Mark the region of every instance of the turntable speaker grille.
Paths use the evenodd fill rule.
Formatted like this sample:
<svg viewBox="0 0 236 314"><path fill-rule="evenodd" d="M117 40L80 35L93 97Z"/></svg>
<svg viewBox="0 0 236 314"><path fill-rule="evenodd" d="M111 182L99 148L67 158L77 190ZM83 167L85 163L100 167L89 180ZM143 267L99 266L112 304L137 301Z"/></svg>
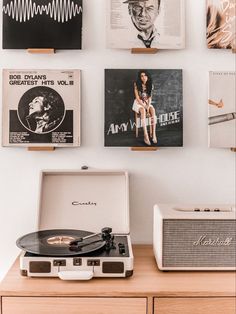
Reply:
<svg viewBox="0 0 236 314"><path fill-rule="evenodd" d="M30 273L50 273L51 271L51 263L46 261L31 261L29 265L29 269Z"/></svg>
<svg viewBox="0 0 236 314"><path fill-rule="evenodd" d="M102 269L103 273L124 273L124 263L122 262L103 262Z"/></svg>
<svg viewBox="0 0 236 314"><path fill-rule="evenodd" d="M236 220L207 220L167 219L163 221L163 266L168 267L236 267L236 244L235 240L236 236Z"/></svg>

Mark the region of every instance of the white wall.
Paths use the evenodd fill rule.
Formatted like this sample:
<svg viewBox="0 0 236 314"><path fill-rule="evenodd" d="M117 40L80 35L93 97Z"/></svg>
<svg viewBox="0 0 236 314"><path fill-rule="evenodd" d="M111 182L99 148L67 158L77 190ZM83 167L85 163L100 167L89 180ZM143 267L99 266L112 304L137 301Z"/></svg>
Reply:
<svg viewBox="0 0 236 314"><path fill-rule="evenodd" d="M155 55L131 55L129 51L114 51L105 49L105 0L84 0L84 51L60 51L54 55L31 55L23 51L6 51L0 50L0 68L78 68L83 70L82 97L82 147L74 149L57 149L53 152L29 152L23 148L0 148L0 280L19 252L15 245L15 241L19 236L35 230L38 193L38 179L40 169L70 169L79 168L83 165L97 168L116 169L127 169L130 174L130 192L131 234L133 243L152 243L152 209L155 202L190 203L231 203L235 201L235 154L225 149L207 149L207 96L208 80L207 71L212 70L235 70L235 56L229 51L208 51L205 44L205 0L186 0L186 23L187 27L186 42L186 49L182 51L169 51L161 52ZM104 77L103 72L105 68L141 68L182 68L184 72L184 148L171 148L161 149L156 152L133 152L125 148L103 148Z"/></svg>

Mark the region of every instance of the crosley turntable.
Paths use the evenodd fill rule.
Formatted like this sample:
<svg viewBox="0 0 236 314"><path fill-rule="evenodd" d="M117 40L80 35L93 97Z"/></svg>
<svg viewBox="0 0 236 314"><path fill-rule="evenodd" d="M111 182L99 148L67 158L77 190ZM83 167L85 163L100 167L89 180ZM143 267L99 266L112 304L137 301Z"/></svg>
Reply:
<svg viewBox="0 0 236 314"><path fill-rule="evenodd" d="M37 277L58 277L64 280L86 280L96 277L130 277L133 272L133 255L129 232L129 208L128 173L121 171L97 171L84 170L80 171L42 171L41 175L38 232L28 234L17 240L17 244L23 251L20 258L20 267L22 276Z"/></svg>

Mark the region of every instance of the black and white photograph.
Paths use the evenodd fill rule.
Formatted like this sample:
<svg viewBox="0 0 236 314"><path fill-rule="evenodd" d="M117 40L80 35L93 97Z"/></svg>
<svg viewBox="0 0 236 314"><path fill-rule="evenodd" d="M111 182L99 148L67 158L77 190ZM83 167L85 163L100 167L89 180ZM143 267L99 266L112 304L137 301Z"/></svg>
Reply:
<svg viewBox="0 0 236 314"><path fill-rule="evenodd" d="M169 70L161 69L105 69L105 146L124 147L174 147L183 146L183 93L182 70L178 69Z"/></svg>
<svg viewBox="0 0 236 314"><path fill-rule="evenodd" d="M18 109L18 116L21 123L30 131L35 133L42 134L49 132L57 128L64 118L65 112L65 108L64 103L62 98L56 91L51 88L44 86L40 86L38 87L34 87L28 90L22 97L19 102Z"/></svg>
<svg viewBox="0 0 236 314"><path fill-rule="evenodd" d="M3 0L2 12L3 16L3 41L2 45L3 49L51 48L58 49L82 49L82 14L83 10L82 5L82 0L67 0L63 1L59 0Z"/></svg>
<svg viewBox="0 0 236 314"><path fill-rule="evenodd" d="M107 44L108 48L126 49L135 48L148 48L171 49L183 49L185 45L185 4L184 0L107 0Z"/></svg>
<svg viewBox="0 0 236 314"><path fill-rule="evenodd" d="M79 146L80 140L80 70L3 70L3 146L30 146L34 145L41 146Z"/></svg>

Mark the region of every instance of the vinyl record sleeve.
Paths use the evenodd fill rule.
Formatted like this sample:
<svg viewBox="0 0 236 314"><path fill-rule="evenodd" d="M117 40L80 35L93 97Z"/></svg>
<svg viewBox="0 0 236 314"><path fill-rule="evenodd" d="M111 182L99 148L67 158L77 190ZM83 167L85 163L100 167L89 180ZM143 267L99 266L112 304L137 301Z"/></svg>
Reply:
<svg viewBox="0 0 236 314"><path fill-rule="evenodd" d="M207 24L207 45L209 49L236 49L236 0L206 0L207 8L207 18L206 16Z"/></svg>
<svg viewBox="0 0 236 314"><path fill-rule="evenodd" d="M179 147L183 146L183 81L181 69L107 69L105 72L105 128L104 132L105 142L105 146L128 147L144 147L149 146L144 142L145 127L150 141L150 146L167 147ZM139 79L144 73L148 78L144 92L138 86ZM135 92L136 85L139 96L143 103L141 105L137 103ZM141 110L145 111L145 119L141 115Z"/></svg>
<svg viewBox="0 0 236 314"><path fill-rule="evenodd" d="M3 138L3 146L24 146L63 147L80 146L80 70L23 70L5 69L3 73L3 128L2 132Z"/></svg>
<svg viewBox="0 0 236 314"><path fill-rule="evenodd" d="M185 46L185 0L107 0L107 47L119 49L144 48L173 49L183 49Z"/></svg>
<svg viewBox="0 0 236 314"><path fill-rule="evenodd" d="M208 121L209 129L209 147L222 148L232 148L236 147L236 94L235 90L236 82L236 71L213 71L209 73L209 97L208 101L209 123Z"/></svg>
<svg viewBox="0 0 236 314"><path fill-rule="evenodd" d="M2 43L3 49L16 49L39 48L70 49L82 49L82 0L3 0L3 8L2 12L3 16L3 39Z"/></svg>

